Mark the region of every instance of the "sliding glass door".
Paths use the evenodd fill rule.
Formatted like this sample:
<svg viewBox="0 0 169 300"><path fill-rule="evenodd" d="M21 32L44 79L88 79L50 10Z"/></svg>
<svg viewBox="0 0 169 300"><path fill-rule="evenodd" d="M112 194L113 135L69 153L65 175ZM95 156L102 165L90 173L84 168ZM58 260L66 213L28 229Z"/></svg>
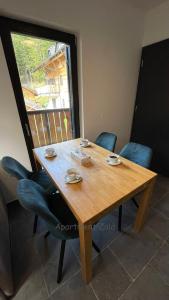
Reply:
<svg viewBox="0 0 169 300"><path fill-rule="evenodd" d="M3 45L11 79L15 95L22 126L30 157L32 164L34 164L32 149L38 147L68 140L79 136L79 116L78 95L77 72L77 58L76 41L74 35L39 26L12 20L5 18L0 18L1 25L1 36Z"/></svg>

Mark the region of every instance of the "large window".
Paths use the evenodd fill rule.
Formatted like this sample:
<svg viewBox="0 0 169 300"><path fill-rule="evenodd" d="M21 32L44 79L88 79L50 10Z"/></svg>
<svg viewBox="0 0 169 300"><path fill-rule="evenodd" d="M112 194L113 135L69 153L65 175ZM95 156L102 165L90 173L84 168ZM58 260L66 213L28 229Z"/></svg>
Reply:
<svg viewBox="0 0 169 300"><path fill-rule="evenodd" d="M74 35L35 25L21 22L5 18L1 18L1 36L7 62L15 95L22 126L30 156L33 164L33 159L32 148L43 146L68 140L79 136L79 118L78 95L77 72L77 53L75 36Z"/></svg>

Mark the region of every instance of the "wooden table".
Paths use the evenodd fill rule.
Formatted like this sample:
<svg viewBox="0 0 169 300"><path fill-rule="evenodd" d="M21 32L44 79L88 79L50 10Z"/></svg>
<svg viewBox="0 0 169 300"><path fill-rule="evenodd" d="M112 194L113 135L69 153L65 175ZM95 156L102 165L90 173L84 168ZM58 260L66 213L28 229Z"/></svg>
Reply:
<svg viewBox="0 0 169 300"><path fill-rule="evenodd" d="M94 144L89 147L84 149L85 152L90 154L92 158L91 164L87 166L83 166L77 161L71 158L71 150L73 150L80 145L80 140L77 139L52 145L56 149L57 157L52 159L45 159L44 152L46 147L42 147L34 149L34 154L36 159L45 169L63 196L79 223L79 230L81 261L82 273L84 281L87 283L91 280L92 276L91 255L92 257L92 225L104 215L109 212L112 208L129 199L138 193L142 191L142 197L136 217L135 224L135 230L138 231L142 228L147 215L154 183L157 174L134 163L121 157L122 164L115 166L111 166L106 163L106 158L110 152ZM64 178L67 169L72 167L77 169L83 178L83 180L76 184L66 184Z"/></svg>

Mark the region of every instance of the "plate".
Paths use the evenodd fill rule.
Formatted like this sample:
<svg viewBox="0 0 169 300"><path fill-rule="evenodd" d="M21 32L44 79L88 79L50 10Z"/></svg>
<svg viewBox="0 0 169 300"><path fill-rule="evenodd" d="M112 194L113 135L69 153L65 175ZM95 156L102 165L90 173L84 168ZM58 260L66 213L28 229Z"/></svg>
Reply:
<svg viewBox="0 0 169 300"><path fill-rule="evenodd" d="M91 145L90 141L87 145L85 145L81 143L80 144L81 147L86 148L91 146Z"/></svg>
<svg viewBox="0 0 169 300"><path fill-rule="evenodd" d="M119 158L118 161L113 163L113 162L108 159L106 159L106 161L109 165L114 166L118 165L122 162L121 161Z"/></svg>
<svg viewBox="0 0 169 300"><path fill-rule="evenodd" d="M68 175L66 175L65 178L65 183L72 184L74 184L80 182L82 179L83 178L79 175L78 175L75 177L77 178L72 181L70 180Z"/></svg>

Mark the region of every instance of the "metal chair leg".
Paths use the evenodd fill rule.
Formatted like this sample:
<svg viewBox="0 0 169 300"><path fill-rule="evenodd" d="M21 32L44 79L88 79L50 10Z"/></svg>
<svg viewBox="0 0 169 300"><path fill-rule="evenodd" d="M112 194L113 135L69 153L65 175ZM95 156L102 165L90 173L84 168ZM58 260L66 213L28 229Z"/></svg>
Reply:
<svg viewBox="0 0 169 300"><path fill-rule="evenodd" d="M61 283L60 282L62 278L62 273L63 263L65 250L66 240L62 240L61 242L60 255L58 269L57 279L57 283Z"/></svg>
<svg viewBox="0 0 169 300"><path fill-rule="evenodd" d="M38 215L35 215L34 223L33 228L33 234L35 234L37 229Z"/></svg>
<svg viewBox="0 0 169 300"><path fill-rule="evenodd" d="M122 205L119 206L119 211L118 224L118 231L122 232L121 231L122 217Z"/></svg>
<svg viewBox="0 0 169 300"><path fill-rule="evenodd" d="M137 208L139 208L139 206L135 199L136 198L132 198L132 201Z"/></svg>
<svg viewBox="0 0 169 300"><path fill-rule="evenodd" d="M44 237L46 239L50 234L50 232L48 230Z"/></svg>
<svg viewBox="0 0 169 300"><path fill-rule="evenodd" d="M92 244L93 248L97 251L96 252L100 253L101 252L99 248L94 242L92 239Z"/></svg>

